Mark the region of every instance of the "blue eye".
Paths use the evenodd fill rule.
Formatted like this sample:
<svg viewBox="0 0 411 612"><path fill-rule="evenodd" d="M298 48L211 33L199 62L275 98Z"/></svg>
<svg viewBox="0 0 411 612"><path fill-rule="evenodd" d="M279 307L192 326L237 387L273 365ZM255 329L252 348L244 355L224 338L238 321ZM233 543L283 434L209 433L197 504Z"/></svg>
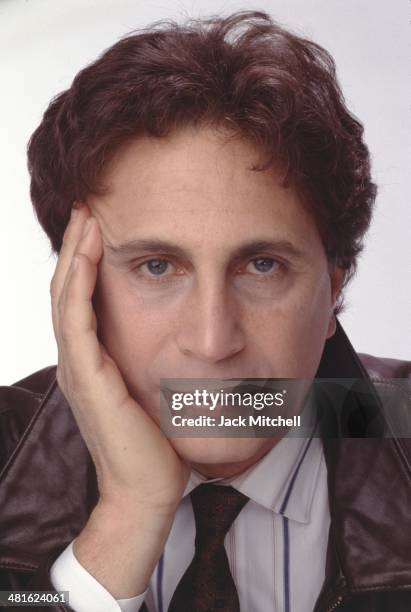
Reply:
<svg viewBox="0 0 411 612"><path fill-rule="evenodd" d="M169 264L170 263L163 259L153 259L148 261L144 264L147 268L150 273L150 274L158 276L162 275L167 269Z"/></svg>
<svg viewBox="0 0 411 612"><path fill-rule="evenodd" d="M254 268L257 272L262 274L267 273L272 271L276 264L278 266L278 262L271 258L261 257L259 258L255 259L250 263L252 263Z"/></svg>

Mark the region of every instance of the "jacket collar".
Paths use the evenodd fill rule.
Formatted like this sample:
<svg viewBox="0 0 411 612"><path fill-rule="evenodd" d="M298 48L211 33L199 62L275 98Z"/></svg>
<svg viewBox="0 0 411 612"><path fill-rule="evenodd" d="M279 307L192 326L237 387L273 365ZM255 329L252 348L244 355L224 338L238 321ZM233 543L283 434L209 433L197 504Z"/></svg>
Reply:
<svg viewBox="0 0 411 612"><path fill-rule="evenodd" d="M386 590L411 587L411 569L408 547L403 534L411 529L409 509L411 505L411 491L410 472L400 444L408 441L385 437L383 431L385 424L381 402L373 384L341 326L338 322L336 334L326 343L317 378L352 379L360 390L352 395L349 408L354 421L363 431L354 431L351 437L333 437L333 424L323 414L323 443L328 475L328 482L331 522L325 584L319 600L328 601L337 584L342 593ZM326 407L332 409L332 402Z"/></svg>
<svg viewBox="0 0 411 612"><path fill-rule="evenodd" d="M98 498L95 469L64 396L54 380L0 477L0 531L2 538L0 553L0 567L33 570L54 550L75 538L84 526ZM320 598L325 601L337 583L353 591L397 588L411 585L411 569L405 540L398 525L406 525L411 504L409 475L395 440L378 438L358 439L349 438L327 439L323 441L328 472L331 523L325 585ZM374 414L381 414L378 398L371 382L341 326L338 322L336 333L326 342L317 377L361 379L369 390Z"/></svg>

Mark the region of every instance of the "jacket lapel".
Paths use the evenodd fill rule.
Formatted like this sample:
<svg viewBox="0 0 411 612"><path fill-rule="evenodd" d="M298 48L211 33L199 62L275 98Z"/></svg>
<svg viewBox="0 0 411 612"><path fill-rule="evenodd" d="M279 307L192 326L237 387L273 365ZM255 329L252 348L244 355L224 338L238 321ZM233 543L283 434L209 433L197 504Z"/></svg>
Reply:
<svg viewBox="0 0 411 612"><path fill-rule="evenodd" d="M335 408L332 397L322 408L321 424L323 433L323 445L328 474L328 483L331 524L329 538L325 583L317 603L316 610L326 609L336 604L349 593L373 592L411 587L411 567L409 550L403 531L411 533L411 488L410 475L399 440L383 436L385 424L381 402L371 381L342 328L338 322L336 334L327 342L317 376L321 378L350 379L355 382L353 393L348 395L345 402L338 401ZM343 412L344 420L355 424L357 430L352 431L349 437L335 437L335 417L341 418ZM410 440L402 441L411 453Z"/></svg>
<svg viewBox="0 0 411 612"><path fill-rule="evenodd" d="M97 499L95 470L87 449L82 439L70 409L54 380L18 445L2 472L0 479L0 531L1 535L0 554L0 565L7 567L35 568L51 551L72 540L84 525Z"/></svg>

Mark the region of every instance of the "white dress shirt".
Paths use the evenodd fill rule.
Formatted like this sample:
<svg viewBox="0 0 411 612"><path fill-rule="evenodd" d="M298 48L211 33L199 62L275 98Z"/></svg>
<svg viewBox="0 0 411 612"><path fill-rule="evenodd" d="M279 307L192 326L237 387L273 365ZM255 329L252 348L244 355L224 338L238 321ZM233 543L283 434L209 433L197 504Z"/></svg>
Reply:
<svg viewBox="0 0 411 612"><path fill-rule="evenodd" d="M230 528L224 542L232 575L237 588L241 610L249 612L306 612L312 610L324 581L326 552L330 522L327 489L327 473L320 438L293 438L286 437L255 465L242 474L231 479L214 479L219 485L229 484L250 498ZM200 474L192 472L183 497L178 508L164 551L151 578L147 592L129 599L117 600L84 569L75 557L70 544L51 567L51 581L56 589L70 591L70 606L77 612L138 612L144 600L149 612L166 612L176 587L194 555L195 523L189 494L193 488L205 480Z"/></svg>

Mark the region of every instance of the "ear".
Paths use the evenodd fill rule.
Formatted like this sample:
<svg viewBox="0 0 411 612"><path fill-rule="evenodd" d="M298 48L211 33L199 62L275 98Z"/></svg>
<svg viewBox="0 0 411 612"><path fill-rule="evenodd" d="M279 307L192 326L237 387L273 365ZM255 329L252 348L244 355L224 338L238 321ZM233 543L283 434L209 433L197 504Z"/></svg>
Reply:
<svg viewBox="0 0 411 612"><path fill-rule="evenodd" d="M327 332L327 339L333 336L336 330L336 318L334 312L335 307L338 299L339 294L343 286L345 277L345 271L340 267L334 264L330 270L331 296L331 308L329 324Z"/></svg>

